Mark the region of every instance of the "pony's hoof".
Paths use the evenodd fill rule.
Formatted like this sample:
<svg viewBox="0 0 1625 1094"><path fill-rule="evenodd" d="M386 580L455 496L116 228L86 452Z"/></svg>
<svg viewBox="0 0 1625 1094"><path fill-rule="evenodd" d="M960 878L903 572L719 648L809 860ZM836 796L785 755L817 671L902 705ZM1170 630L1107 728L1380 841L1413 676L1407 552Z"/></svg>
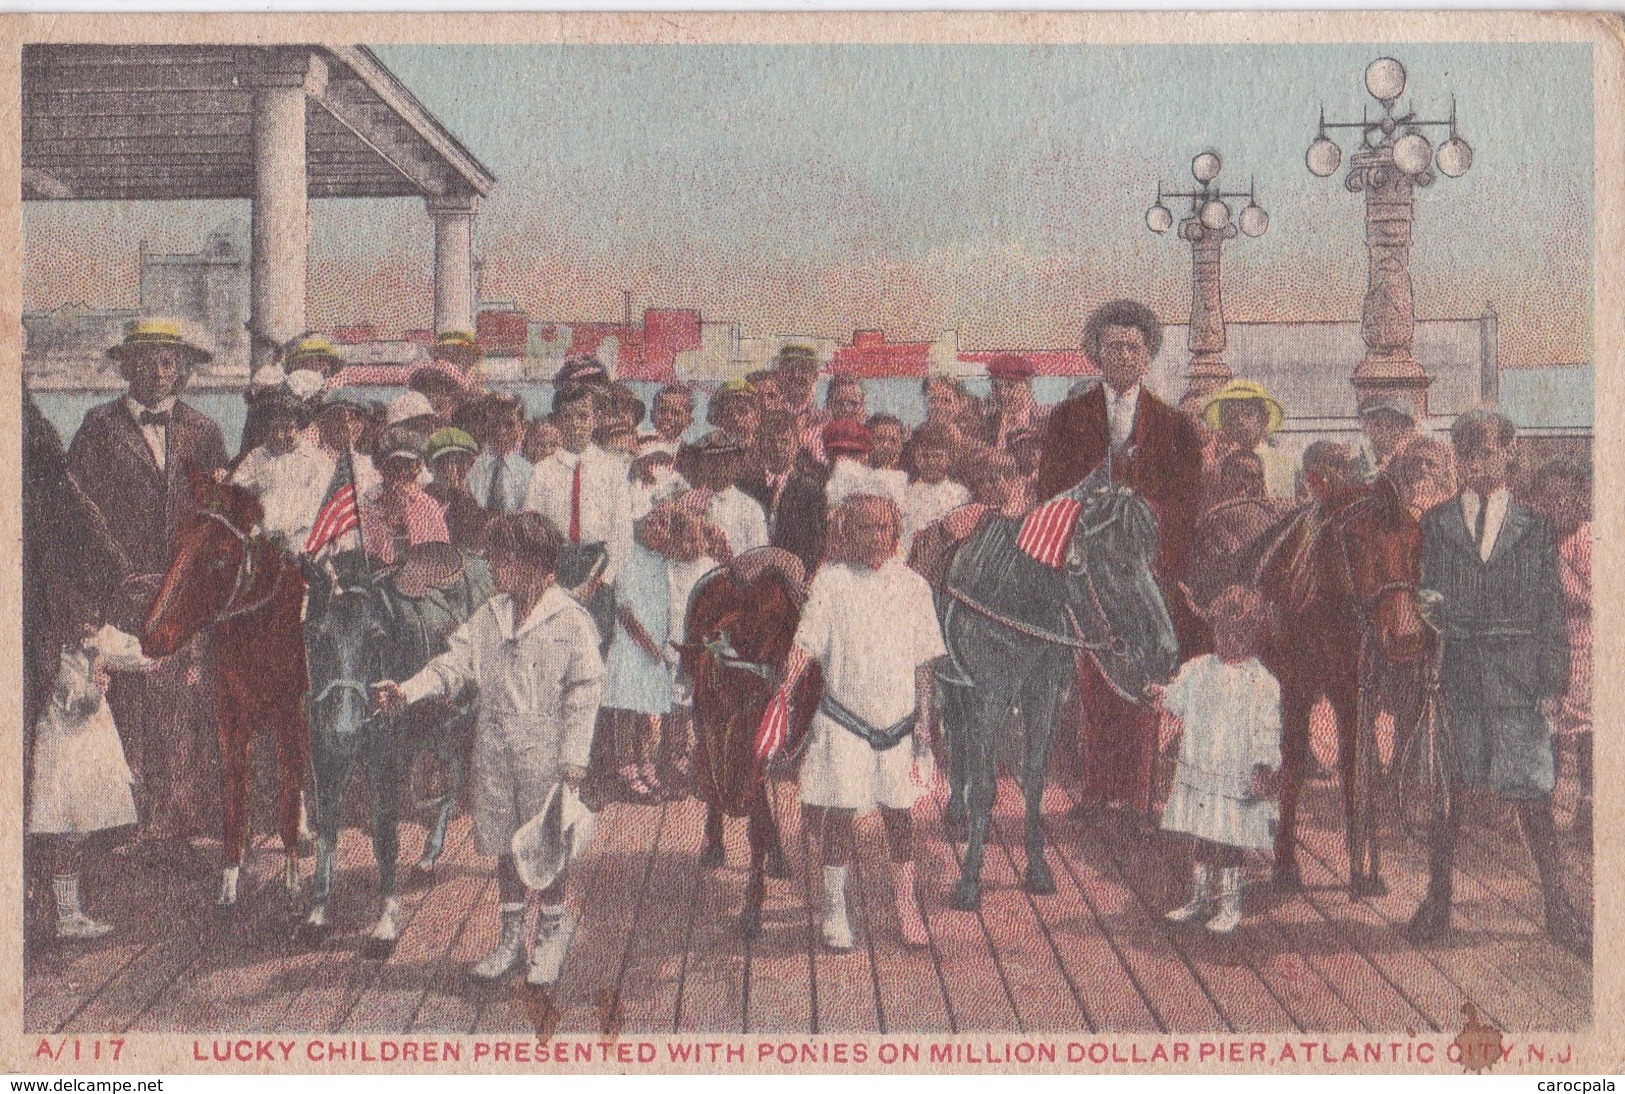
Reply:
<svg viewBox="0 0 1625 1094"><path fill-rule="evenodd" d="M216 902L212 907L212 914L217 921L228 922L236 919L241 905L236 902L228 903Z"/></svg>
<svg viewBox="0 0 1625 1094"><path fill-rule="evenodd" d="M366 959L376 961L384 961L391 957L397 948L397 939L383 939L370 936L364 940L362 948L362 956Z"/></svg>
<svg viewBox="0 0 1625 1094"><path fill-rule="evenodd" d="M1301 892L1304 887L1299 869L1295 863L1277 864L1272 875L1273 886L1280 892Z"/></svg>
<svg viewBox="0 0 1625 1094"><path fill-rule="evenodd" d="M702 850L699 857L699 864L702 870L713 870L723 866L725 859L725 852L721 843L708 843Z"/></svg>
<svg viewBox="0 0 1625 1094"><path fill-rule="evenodd" d="M792 874L789 862L787 857L781 848L772 848L765 858L764 869L767 877L777 880L787 880L791 878Z"/></svg>
<svg viewBox="0 0 1625 1094"><path fill-rule="evenodd" d="M330 927L325 924L314 924L308 921L301 921L294 929L293 938L296 945L305 949L318 949L325 943L330 934Z"/></svg>
<svg viewBox="0 0 1625 1094"><path fill-rule="evenodd" d="M1025 892L1035 895L1052 895L1057 891L1055 883L1051 872L1040 858L1032 863L1025 872L1024 883Z"/></svg>
<svg viewBox="0 0 1625 1094"><path fill-rule="evenodd" d="M953 906L956 910L970 912L979 911L981 904L981 893L979 884L975 882L961 881L956 888L953 899Z"/></svg>

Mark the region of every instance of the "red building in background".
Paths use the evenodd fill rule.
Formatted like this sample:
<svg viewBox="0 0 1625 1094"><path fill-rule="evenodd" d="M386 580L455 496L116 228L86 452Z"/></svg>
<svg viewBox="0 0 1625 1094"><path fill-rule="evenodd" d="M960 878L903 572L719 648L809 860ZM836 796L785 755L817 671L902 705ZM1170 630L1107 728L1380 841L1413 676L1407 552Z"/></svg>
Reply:
<svg viewBox="0 0 1625 1094"><path fill-rule="evenodd" d="M632 324L609 322L576 323L570 326L571 342L568 352L572 355L594 354L609 367L618 380L668 383L677 380L675 365L677 353L701 349L701 321L699 311L691 309L651 309L645 311L641 323ZM616 341L615 361L603 361L599 347L610 338Z"/></svg>
<svg viewBox="0 0 1625 1094"><path fill-rule="evenodd" d="M526 352L529 322L527 314L518 308L489 308L479 311L476 318L476 338L483 354L487 356L510 357L523 357Z"/></svg>
<svg viewBox="0 0 1625 1094"><path fill-rule="evenodd" d="M830 371L834 374L869 379L902 378L922 378L927 374L932 342L887 342L883 330L854 330L850 344L837 347L831 356Z"/></svg>

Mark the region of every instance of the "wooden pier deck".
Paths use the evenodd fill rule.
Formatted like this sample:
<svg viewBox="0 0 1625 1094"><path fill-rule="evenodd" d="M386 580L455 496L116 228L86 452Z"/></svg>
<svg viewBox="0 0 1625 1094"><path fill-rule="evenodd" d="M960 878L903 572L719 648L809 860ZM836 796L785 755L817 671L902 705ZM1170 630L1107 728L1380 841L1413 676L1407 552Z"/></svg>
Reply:
<svg viewBox="0 0 1625 1094"><path fill-rule="evenodd" d="M818 935L816 849L798 824L792 785L777 788L794 878L770 884L763 933L747 944L735 929L745 884L743 822L729 822L727 866L707 873L698 867L703 811L697 801L609 806L575 875L583 920L548 1020L561 1033L633 1032L1154 1031L1394 1032L1456 1029L1466 1001L1504 1030L1575 1030L1591 1024L1591 969L1544 938L1534 872L1509 811L1493 803L1473 814L1462 844L1455 934L1444 944L1413 948L1400 930L1425 888L1423 850L1396 834L1384 846L1388 896L1358 903L1347 900L1336 784L1310 785L1300 843L1306 892L1284 896L1271 890L1263 862L1249 866L1248 919L1228 940L1165 924L1162 913L1186 899L1189 858L1176 839L1140 834L1122 818L1076 819L1064 788L1051 788L1045 819L1058 893L1031 897L1017 886L1023 859L1018 792L1001 786L982 911L964 914L947 906L962 848L944 839L938 797L917 808L919 859L932 945L912 952L898 941L879 818L860 821L860 857L848 892L859 948L843 956L822 950ZM58 945L34 931L27 948L25 1028L30 1031L520 1033L533 1029L539 1015L517 983L485 988L468 980L465 967L494 942L496 911L489 861L475 853L468 818L458 817L433 884L404 892L401 943L388 961L367 961L359 950L375 908L370 843L358 829L343 834L333 939L321 949L304 951L291 941L292 908L279 890L280 849L260 838L245 868L242 912L225 921L210 912L217 877L204 861L186 868L115 854L100 859L85 883L90 910L119 928L98 943ZM1590 906L1590 850L1564 842L1575 899ZM403 858L410 861L422 829L403 828Z"/></svg>

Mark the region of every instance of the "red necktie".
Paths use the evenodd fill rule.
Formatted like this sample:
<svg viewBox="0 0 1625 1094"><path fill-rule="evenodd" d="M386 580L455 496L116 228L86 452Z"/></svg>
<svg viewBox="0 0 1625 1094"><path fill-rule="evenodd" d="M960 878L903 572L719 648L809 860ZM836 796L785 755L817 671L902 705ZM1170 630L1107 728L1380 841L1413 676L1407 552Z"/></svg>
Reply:
<svg viewBox="0 0 1625 1094"><path fill-rule="evenodd" d="M581 509L581 489L582 483L581 464L578 459L573 471L568 536L570 543L578 545L581 541L580 513Z"/></svg>

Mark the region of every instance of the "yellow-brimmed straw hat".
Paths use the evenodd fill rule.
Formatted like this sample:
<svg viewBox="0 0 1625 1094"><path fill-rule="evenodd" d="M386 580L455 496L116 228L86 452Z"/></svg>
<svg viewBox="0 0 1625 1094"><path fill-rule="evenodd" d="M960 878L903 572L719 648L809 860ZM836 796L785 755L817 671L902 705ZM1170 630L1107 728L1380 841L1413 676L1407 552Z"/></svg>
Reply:
<svg viewBox="0 0 1625 1094"><path fill-rule="evenodd" d="M150 348L172 348L181 350L188 358L191 364L203 364L212 360L212 354L189 340L182 332L182 324L177 320L148 318L132 320L124 327L124 338L122 342L106 350L106 355L119 362L131 353Z"/></svg>
<svg viewBox="0 0 1625 1094"><path fill-rule="evenodd" d="M303 335L289 344L283 359L283 368L290 373L300 368L319 368L320 361L330 362L333 367L343 367L346 363L327 337L314 333Z"/></svg>
<svg viewBox="0 0 1625 1094"><path fill-rule="evenodd" d="M477 339L471 331L458 329L443 331L437 334L434 343L434 350L449 349L457 349L468 350L478 354L480 349Z"/></svg>
<svg viewBox="0 0 1625 1094"><path fill-rule="evenodd" d="M1203 410L1203 417L1206 423L1215 430L1219 429L1220 405L1227 401L1252 400L1262 401L1268 410L1267 433L1275 433L1284 422L1284 412L1280 403L1270 395L1262 384L1249 380L1232 380L1208 399Z"/></svg>

